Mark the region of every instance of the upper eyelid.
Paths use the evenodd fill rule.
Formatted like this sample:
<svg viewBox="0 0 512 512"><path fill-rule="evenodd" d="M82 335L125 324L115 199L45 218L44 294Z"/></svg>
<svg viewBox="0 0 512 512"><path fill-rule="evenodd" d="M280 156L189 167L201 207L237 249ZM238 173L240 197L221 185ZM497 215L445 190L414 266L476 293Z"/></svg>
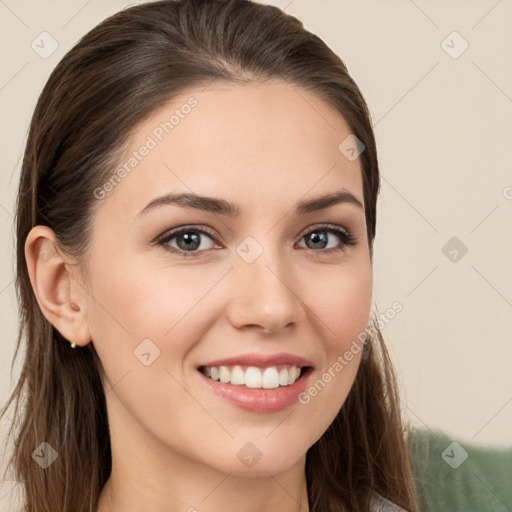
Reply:
<svg viewBox="0 0 512 512"><path fill-rule="evenodd" d="M162 234L157 237L156 241L164 240L168 238L176 236L181 233L185 231L196 231L209 236L213 239L219 238L208 228L204 226L200 225L184 225L164 231Z"/></svg>

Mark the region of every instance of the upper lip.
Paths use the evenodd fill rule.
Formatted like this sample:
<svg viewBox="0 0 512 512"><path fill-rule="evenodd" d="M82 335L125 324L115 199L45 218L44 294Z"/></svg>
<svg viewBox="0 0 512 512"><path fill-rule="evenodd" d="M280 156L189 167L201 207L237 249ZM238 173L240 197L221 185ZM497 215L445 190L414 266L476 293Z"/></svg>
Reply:
<svg viewBox="0 0 512 512"><path fill-rule="evenodd" d="M288 365L302 367L313 366L311 361L303 357L297 355L286 353L280 353L269 355L254 353L248 353L223 359L219 359L205 363L201 366L215 367L224 366L233 366L238 365L243 366L270 367L280 365Z"/></svg>

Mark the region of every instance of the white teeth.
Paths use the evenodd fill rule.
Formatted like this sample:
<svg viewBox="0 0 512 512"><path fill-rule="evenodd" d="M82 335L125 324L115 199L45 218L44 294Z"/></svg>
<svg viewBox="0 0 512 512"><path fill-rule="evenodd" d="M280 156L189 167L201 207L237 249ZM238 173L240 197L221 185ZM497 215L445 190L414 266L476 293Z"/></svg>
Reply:
<svg viewBox="0 0 512 512"><path fill-rule="evenodd" d="M264 370L262 379L263 381L263 388L270 389L279 387L279 373L275 367L271 367Z"/></svg>
<svg viewBox="0 0 512 512"><path fill-rule="evenodd" d="M293 384L299 378L301 371L300 367L294 366L289 366L283 367L279 370L276 366L263 369L256 367L247 367L245 371L238 365L233 367L228 366L212 367L203 367L203 374L214 380L220 380L221 383L230 383L234 385L244 385L249 388L257 389L259 388L268 389L272 389Z"/></svg>
<svg viewBox="0 0 512 512"><path fill-rule="evenodd" d="M300 368L294 366L289 370L288 375L288 383L289 385L296 381L298 378L300 374Z"/></svg>
<svg viewBox="0 0 512 512"><path fill-rule="evenodd" d="M232 371L231 374L231 381L230 379L231 384L238 385L244 385L245 383L245 373L240 366L235 366Z"/></svg>
<svg viewBox="0 0 512 512"><path fill-rule="evenodd" d="M262 388L262 374L260 369L256 367L248 367L245 373L245 385L250 388Z"/></svg>
<svg viewBox="0 0 512 512"><path fill-rule="evenodd" d="M219 369L219 376L220 382L225 383L229 382L231 377L229 369L225 366L220 366Z"/></svg>

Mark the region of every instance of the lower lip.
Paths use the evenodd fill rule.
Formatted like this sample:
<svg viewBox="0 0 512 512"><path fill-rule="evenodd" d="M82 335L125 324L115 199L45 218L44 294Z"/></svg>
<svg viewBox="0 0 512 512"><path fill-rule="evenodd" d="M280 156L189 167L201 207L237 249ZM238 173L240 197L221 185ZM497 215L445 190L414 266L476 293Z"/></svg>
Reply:
<svg viewBox="0 0 512 512"><path fill-rule="evenodd" d="M220 397L228 401L239 408L253 412L268 413L278 412L298 402L298 397L306 388L312 368L309 368L291 385L270 389L259 388L255 389L240 385L233 385L229 383L222 383L207 377L199 371L200 375L207 386Z"/></svg>

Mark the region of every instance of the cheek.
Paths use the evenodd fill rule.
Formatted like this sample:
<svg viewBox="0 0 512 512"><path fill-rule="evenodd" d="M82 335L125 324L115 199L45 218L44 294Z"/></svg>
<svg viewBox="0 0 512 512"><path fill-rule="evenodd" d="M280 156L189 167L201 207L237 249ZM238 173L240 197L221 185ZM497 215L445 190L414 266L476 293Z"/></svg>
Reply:
<svg viewBox="0 0 512 512"><path fill-rule="evenodd" d="M323 286L316 288L317 293L309 295L310 304L315 304L314 313L318 317L315 323L320 330L317 334L324 344L325 357L321 368L317 368L316 377L299 400L304 407L309 408L312 412L306 421L311 421L310 430L319 434L332 422L348 396L358 371L363 348L363 338L370 316L372 293L372 280L371 267L361 265L343 269L338 269L327 278L316 282L320 284L323 280ZM323 425L318 429L319 423Z"/></svg>
<svg viewBox="0 0 512 512"><path fill-rule="evenodd" d="M224 268L217 274L194 271L192 264L174 267L142 264L141 259L117 261L117 265L97 265L93 283L92 313L90 319L90 329L95 348L99 356L108 381L106 389L122 380L125 386L132 387L132 382L136 384L127 396L128 402L155 406L154 412L158 410L158 404L144 398L138 399L139 394L151 389L151 396L156 400L153 389L163 389L175 383L167 371L181 381L188 353L198 341L202 339L215 318L215 306L212 307L213 287L225 272ZM180 397L180 388L175 388L173 394Z"/></svg>
<svg viewBox="0 0 512 512"><path fill-rule="evenodd" d="M316 280L315 294L310 294L309 302L314 306L314 312L321 321L317 323L323 328L323 338L327 345L327 350L332 359L333 355L345 350L350 345L351 341L364 331L367 326L370 315L372 295L372 279L371 268L363 265L338 269L320 280Z"/></svg>
<svg viewBox="0 0 512 512"><path fill-rule="evenodd" d="M96 274L94 293L102 307L96 307L95 312L102 321L102 328L110 329L110 335L115 331L116 336L111 339L117 343L126 343L134 347L145 338L150 338L157 344L162 345L172 339L174 330L182 331L195 324L189 320L194 316L196 307L212 285L212 279L205 279L205 273L193 272L192 267L163 268L153 267L134 261L127 261L118 265L107 274L103 268ZM97 334L107 338L106 331L97 329Z"/></svg>

